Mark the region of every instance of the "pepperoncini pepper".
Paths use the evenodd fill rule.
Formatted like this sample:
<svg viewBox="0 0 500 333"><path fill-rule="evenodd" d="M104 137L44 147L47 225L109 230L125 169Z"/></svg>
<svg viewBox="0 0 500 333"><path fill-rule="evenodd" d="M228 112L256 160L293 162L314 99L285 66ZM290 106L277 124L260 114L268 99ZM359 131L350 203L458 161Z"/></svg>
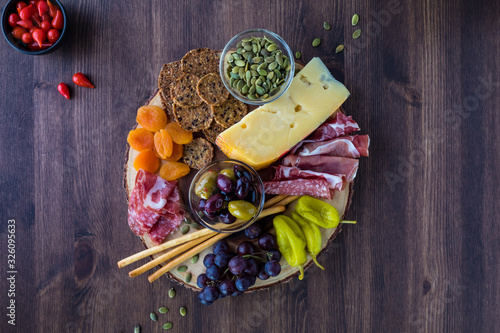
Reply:
<svg viewBox="0 0 500 333"><path fill-rule="evenodd" d="M333 206L318 199L314 198L310 196L303 196L298 199L297 204L295 208L297 213L301 216L307 221L315 224L320 227L327 228L333 228L337 227L340 221L340 216L337 210Z"/></svg>
<svg viewBox="0 0 500 333"><path fill-rule="evenodd" d="M318 267L324 270L324 267L317 262L316 255L321 251L322 239L321 232L319 228L316 224L308 222L303 218L294 210L291 214L292 219L299 225L303 232L305 236L308 251L314 262Z"/></svg>
<svg viewBox="0 0 500 333"><path fill-rule="evenodd" d="M303 265L307 260L306 243L304 235L297 223L287 216L283 215L278 215L273 220L273 225L276 232L278 246L280 251L287 262L293 267L299 267L300 271L299 280L302 280L304 276L304 272Z"/></svg>

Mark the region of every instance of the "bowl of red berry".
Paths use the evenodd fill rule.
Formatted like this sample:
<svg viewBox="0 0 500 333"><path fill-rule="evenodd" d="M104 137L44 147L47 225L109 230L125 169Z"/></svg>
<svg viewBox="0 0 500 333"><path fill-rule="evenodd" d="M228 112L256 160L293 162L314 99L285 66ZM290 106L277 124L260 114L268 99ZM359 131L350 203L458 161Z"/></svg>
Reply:
<svg viewBox="0 0 500 333"><path fill-rule="evenodd" d="M240 161L228 159L211 162L196 174L191 183L189 193L189 204L195 219L204 226L215 231L229 233L236 232L244 229L256 221L263 208L265 199L264 188L261 178L255 170L248 165Z"/></svg>
<svg viewBox="0 0 500 333"><path fill-rule="evenodd" d="M15 49L25 54L36 55L48 54L60 47L67 28L67 22L66 13L64 8L60 1L56 0L36 0L26 1L11 0L5 6L2 13L1 24L3 34L9 44Z"/></svg>

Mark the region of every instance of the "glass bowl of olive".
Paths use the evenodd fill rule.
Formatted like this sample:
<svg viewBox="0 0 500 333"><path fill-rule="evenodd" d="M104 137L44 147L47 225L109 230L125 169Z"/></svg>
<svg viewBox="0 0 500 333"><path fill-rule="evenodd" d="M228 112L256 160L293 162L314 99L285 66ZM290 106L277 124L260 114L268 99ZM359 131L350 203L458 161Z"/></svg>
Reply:
<svg viewBox="0 0 500 333"><path fill-rule="evenodd" d="M214 231L226 233L241 231L255 222L263 209L265 198L263 182L257 172L251 167L243 162L231 159L213 161L200 170L192 180L189 191L189 204L193 217L202 225Z"/></svg>
<svg viewBox="0 0 500 333"><path fill-rule="evenodd" d="M271 102L279 97L289 88L294 76L295 66L294 55L285 41L276 33L263 29L250 29L235 35L225 46L220 57L219 70L222 81L228 91L237 99L247 104L260 105Z"/></svg>

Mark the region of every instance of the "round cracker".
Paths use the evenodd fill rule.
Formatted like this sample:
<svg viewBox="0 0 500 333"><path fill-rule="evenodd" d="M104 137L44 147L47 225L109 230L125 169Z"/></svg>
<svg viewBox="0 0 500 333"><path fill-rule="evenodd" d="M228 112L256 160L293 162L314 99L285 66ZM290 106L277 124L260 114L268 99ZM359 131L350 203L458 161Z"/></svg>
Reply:
<svg viewBox="0 0 500 333"><path fill-rule="evenodd" d="M220 105L226 101L229 96L229 92L223 84L219 74L210 73L201 78L196 87L196 90L203 101L209 105Z"/></svg>
<svg viewBox="0 0 500 333"><path fill-rule="evenodd" d="M177 79L171 86L171 96L174 101L178 104L185 107L191 107L199 105L203 102L197 93L196 88L199 78L198 76L191 74L185 74Z"/></svg>
<svg viewBox="0 0 500 333"><path fill-rule="evenodd" d="M188 131L194 132L203 130L209 127L213 119L213 112L210 106L205 103L194 107L184 107L175 103L174 102L173 110L174 116L177 123L184 129Z"/></svg>
<svg viewBox="0 0 500 333"><path fill-rule="evenodd" d="M174 103L170 95L170 89L167 93L162 90L160 90L159 93L160 99L169 119L174 119L173 106Z"/></svg>
<svg viewBox="0 0 500 333"><path fill-rule="evenodd" d="M191 167L195 169L200 169L212 161L214 154L212 145L206 139L202 138L197 138L190 143L186 145L185 144L183 158L184 163Z"/></svg>
<svg viewBox="0 0 500 333"><path fill-rule="evenodd" d="M209 73L218 73L218 58L214 51L208 48L197 48L199 49L194 49L185 54L181 61L183 73L189 73L197 75L201 77Z"/></svg>
<svg viewBox="0 0 500 333"><path fill-rule="evenodd" d="M248 106L244 103L238 100L231 95L222 105L216 106L211 106L214 114L214 119L217 123L225 128L229 128L238 122L247 114L248 110Z"/></svg>
<svg viewBox="0 0 500 333"><path fill-rule="evenodd" d="M217 136L225 130L225 128L214 121L213 121L209 128L202 131L208 141L214 144L216 143Z"/></svg>

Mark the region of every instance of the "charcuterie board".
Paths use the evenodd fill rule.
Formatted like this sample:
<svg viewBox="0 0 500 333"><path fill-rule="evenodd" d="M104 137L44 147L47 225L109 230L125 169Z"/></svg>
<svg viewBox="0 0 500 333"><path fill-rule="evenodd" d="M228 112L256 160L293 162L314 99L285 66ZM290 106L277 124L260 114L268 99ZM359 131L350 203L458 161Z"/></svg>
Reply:
<svg viewBox="0 0 500 333"><path fill-rule="evenodd" d="M201 290L196 284L196 277L205 271L203 264L203 257L211 251L207 249L199 254L199 260L194 263L190 260L186 260L182 265L187 266L187 271L181 272L174 269L167 273L170 278L185 286L194 290ZM267 280L259 280L250 288L245 292L251 292L268 288L274 285L288 281L299 273L299 267L291 267L283 257L280 262L282 269L280 274ZM139 152L129 147L128 147L125 166L124 185L128 199L129 198L135 183L137 172L132 164ZM331 200L322 199L335 207L343 219L348 209L352 192L352 182L343 191L335 191L335 194ZM189 174L183 177L179 181L179 187L184 208L186 211L186 215L191 222L189 233L196 231L196 228L203 228L193 223L188 206L188 191L191 181L197 170L192 170ZM331 229L322 229L322 241L321 252L324 252L327 247L335 238L341 230L342 223L338 227ZM234 251L238 243L243 240L248 240L241 232L230 236L226 239ZM272 215L258 222L266 232L273 233L272 224ZM163 107L158 90L146 104ZM173 231L164 241L168 241L182 236L181 228L187 224L183 223L180 227ZM155 245L146 233L141 239L145 247L149 248ZM214 147L215 154L214 159L222 159L227 157L216 147ZM270 168L259 171L259 173L264 180L270 177ZM309 257L304 267L306 268L310 266L313 259ZM294 201L286 207L288 211L293 210ZM321 263L321 253L317 258ZM188 274L191 274L191 279L187 279ZM157 253L154 257L161 255L163 253ZM341 112L340 109L335 112Z"/></svg>

